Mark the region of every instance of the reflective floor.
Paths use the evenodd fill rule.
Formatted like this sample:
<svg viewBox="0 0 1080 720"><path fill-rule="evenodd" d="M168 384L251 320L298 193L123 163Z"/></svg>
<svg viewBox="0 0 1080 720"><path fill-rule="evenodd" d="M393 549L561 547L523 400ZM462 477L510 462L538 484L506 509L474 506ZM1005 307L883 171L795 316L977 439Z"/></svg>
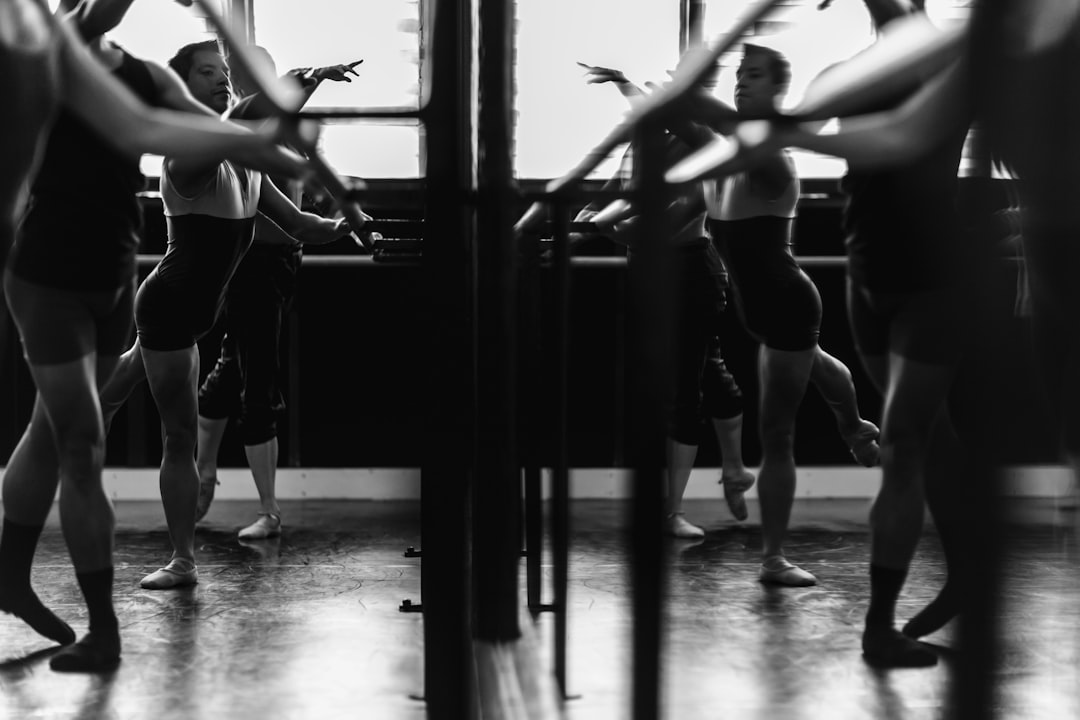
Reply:
<svg viewBox="0 0 1080 720"><path fill-rule="evenodd" d="M418 545L419 503L339 503L323 501L283 503L284 538L240 544L235 531L255 519L256 503L216 502L197 537L200 581L194 588L162 591L141 590L139 580L167 559L169 545L159 503L119 503L115 597L124 646L122 667L111 677L64 676L50 671L46 657L29 655L49 645L9 616L0 616L0 718L18 720L34 718L222 720L268 718L424 718L424 704L409 697L421 691L422 627L419 616L398 611L402 599L419 596L419 562L402 557L405 545ZM58 529L46 528L33 579L40 596L81 634L86 628L86 616Z"/></svg>
<svg viewBox="0 0 1080 720"><path fill-rule="evenodd" d="M398 612L402 599L420 600L420 560L402 557L405 546L420 546L418 502L283 502L284 539L240 544L235 530L254 519L254 502L217 502L199 533L200 584L191 590L141 591L137 581L167 558L167 538L158 503L119 503L116 597L124 642L124 662L111 677L55 675L47 666L49 644L9 616L0 616L0 719L284 718L424 718L425 705L412 697L422 692L422 620L419 614ZM731 521L721 501L688 501L687 516L710 529L705 542L676 544L672 551L664 703L668 718L842 719L938 719L953 658L932 669L877 672L864 665L858 650L867 575L866 501L815 501L797 504L788 556L819 576L819 587L773 591L756 583L757 507L744 527ZM1000 717L1019 720L1080 717L1080 587L1076 575L1076 513L1056 509L1050 500L1016 503L1023 516L1009 532L1012 554L1006 588L1006 660L999 674ZM583 720L629 718L630 617L623 500L575 501L570 575L568 719ZM43 537L34 576L39 595L82 633L87 620L54 517ZM926 535L898 610L906 619L934 596L944 572L936 537ZM543 659L550 663L552 618L543 614L537 624ZM948 647L953 633L948 626L928 640Z"/></svg>
<svg viewBox="0 0 1080 720"><path fill-rule="evenodd" d="M789 558L817 575L819 586L802 589L773 589L756 583L760 534L754 526L756 507L744 529L731 521L722 502L686 503L688 518L710 528L704 542L675 542L671 562L663 705L669 718L753 718L763 720L917 720L942 718L946 689L956 658L947 652L955 631L951 624L926 640L944 647L943 661L935 668L876 671L865 664L860 654L860 635L867 604L868 540L865 523L867 501L817 501L798 503L792 522L795 531L787 550ZM1016 502L1015 525L1009 529L1011 554L1005 591L1005 660L998 676L999 718L1013 720L1080 718L1080 583L1077 579L1076 513L1057 509L1049 499ZM571 720L623 719L630 716L630 579L617 530L619 508L613 505L578 518L570 569L568 694L578 697L565 705ZM902 623L934 598L944 578L944 566L936 536L924 538L896 614ZM541 618L542 634L550 639L551 619Z"/></svg>

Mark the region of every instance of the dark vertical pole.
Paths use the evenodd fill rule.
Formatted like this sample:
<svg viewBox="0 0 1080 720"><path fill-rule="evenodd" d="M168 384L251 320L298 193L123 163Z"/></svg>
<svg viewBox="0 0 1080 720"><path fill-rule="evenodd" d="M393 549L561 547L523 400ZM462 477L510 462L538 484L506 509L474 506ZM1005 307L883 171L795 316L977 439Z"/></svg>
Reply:
<svg viewBox="0 0 1080 720"><path fill-rule="evenodd" d="M630 547L632 567L633 609L633 719L652 720L660 716L660 680L662 673L663 592L665 580L663 559L664 537L662 532L665 459L663 414L668 396L670 332L673 317L669 275L671 264L670 251L663 219L664 199L662 129L654 122L645 122L634 137L634 201L641 211L641 224L628 265L628 367L630 396L628 400L630 442L627 448L633 463L633 493Z"/></svg>
<svg viewBox="0 0 1080 720"><path fill-rule="evenodd" d="M472 332L472 214L466 203L472 188L471 113L471 14L468 0L439 0L424 7L434 14L427 45L431 54L430 98L422 113L426 128L426 209L422 272L427 292L426 334L432 347L438 349L438 363L432 363L426 379L427 404L422 444L421 513L425 699L431 720L458 720L476 717L471 631L470 484L475 438L474 367Z"/></svg>
<svg viewBox="0 0 1080 720"><path fill-rule="evenodd" d="M957 643L962 659L953 675L948 713L957 720L994 720L998 703L995 683L1002 652L1000 629L1007 525L1002 492L1002 468L1006 459L999 456L999 448L1008 447L1007 430L990 407L977 407L960 416L960 431L965 442L966 526L963 533L965 566L962 613L958 621ZM1009 356L1008 333L1003 332L1012 318L1012 298L1001 292L1002 287L1015 286L1013 277L1003 278L995 271L975 286L983 296L975 305L983 315L969 318L969 322L978 323L978 343L973 362L965 363L963 374L972 399L983 396L1009 370L1001 359ZM966 185L973 192L976 211L982 217L990 217L996 208L988 193L991 177L991 155L986 136L977 125L972 136L972 169Z"/></svg>
<svg viewBox="0 0 1080 720"><path fill-rule="evenodd" d="M526 592L528 608L534 619L541 612L542 598L542 564L544 552L543 541L543 520L541 471L539 463L537 450L534 446L528 451L529 457L524 464L524 489L525 493L524 514L524 537L526 553ZM520 425L523 431L530 430L535 435L536 428L530 421ZM533 402L528 404L531 409L538 409L539 403Z"/></svg>
<svg viewBox="0 0 1080 720"><path fill-rule="evenodd" d="M518 602L521 486L516 446L517 266L518 249L513 241L514 183L511 158L513 87L513 5L511 0L479 0L477 275L478 438L474 536L475 598L475 637L485 640L511 640L519 637Z"/></svg>
<svg viewBox="0 0 1080 720"><path fill-rule="evenodd" d="M540 441L546 402L540 379L545 376L545 367L541 360L543 344L541 328L544 316L541 300L540 265L540 243L536 233L530 233L521 239L522 272L519 277L520 316L522 321L518 360L521 403L518 409L519 445L522 455L525 499L524 504L524 538L526 553L526 594L528 607L534 619L542 610L542 591L541 572L544 553L544 525L541 472L542 463Z"/></svg>
<svg viewBox="0 0 1080 720"><path fill-rule="evenodd" d="M245 43L250 44L254 43L254 15L251 0L228 0L225 7L225 17L236 31L238 35ZM231 52L231 48L226 49Z"/></svg>
<svg viewBox="0 0 1080 720"><path fill-rule="evenodd" d="M299 337L301 332L298 312L293 308L286 313L285 335L286 339L286 349L287 397L286 408L288 428L287 435L286 466L291 467L301 467L300 416L300 380Z"/></svg>
<svg viewBox="0 0 1080 720"><path fill-rule="evenodd" d="M964 444L965 502L962 590L961 612L957 629L958 662L950 684L946 713L957 720L992 720L997 714L998 701L995 682L1002 653L999 622L1004 575L1003 568L1007 527L1001 493L1003 460L999 450L1008 446L1008 425L990 408L976 407L958 416L957 429ZM975 285L982 296L971 305L980 311L968 320L977 324L977 346L957 379L968 386L964 398L984 398L1009 370L1001 360L1011 355L1006 331L1012 316L1012 302L990 278ZM1003 67L994 57L1001 51L997 32L988 33L988 21L1005 28L1005 9L1013 4L984 2L977 5L972 19L971 48L972 86L976 109L985 110L1002 95L995 76ZM993 118L982 115L973 138L974 182L986 182L990 175L990 149L981 125ZM980 210L987 215L994 210L984 205ZM1029 127L1014 129L1020 132L1033 130Z"/></svg>
<svg viewBox="0 0 1080 720"><path fill-rule="evenodd" d="M706 0L689 0L686 19L688 39L688 46L693 46L702 43L704 39L704 31L703 27L705 18L706 6Z"/></svg>
<svg viewBox="0 0 1080 720"><path fill-rule="evenodd" d="M615 354L612 371L612 385L614 396L612 420L613 436L613 463L615 467L625 467L631 464L626 451L627 439L627 414L626 403L629 391L627 372L627 355L626 350L628 346L627 325L627 309L625 303L616 304L614 316L614 342ZM616 298L625 298L629 291L626 273L617 273L613 293Z"/></svg>
<svg viewBox="0 0 1080 720"><path fill-rule="evenodd" d="M705 0L680 0L680 38L679 47L681 56L688 48L701 43L703 39L703 25L705 9Z"/></svg>
<svg viewBox="0 0 1080 720"><path fill-rule="evenodd" d="M569 538L569 482L568 425L569 327L570 280L569 225L568 209L565 204L557 203L554 212L554 356L555 379L554 400L554 449L552 475L552 496L551 519L553 580L553 603L555 615L554 651L555 676L565 698L567 691L567 602Z"/></svg>
<svg viewBox="0 0 1080 720"><path fill-rule="evenodd" d="M680 0L679 7L679 18L680 22L679 33L679 52L681 56L691 44L690 35L689 15L691 0Z"/></svg>

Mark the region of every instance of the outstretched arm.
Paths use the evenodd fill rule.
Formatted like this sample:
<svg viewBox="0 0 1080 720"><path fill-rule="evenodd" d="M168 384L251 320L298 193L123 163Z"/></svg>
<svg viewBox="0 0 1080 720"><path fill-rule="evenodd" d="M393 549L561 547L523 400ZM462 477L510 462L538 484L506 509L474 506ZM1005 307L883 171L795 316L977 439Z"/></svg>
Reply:
<svg viewBox="0 0 1080 720"><path fill-rule="evenodd" d="M839 132L830 135L819 134L820 123L776 127L782 145L794 146L846 159L854 165L868 166L901 164L931 149L945 137L970 123L971 115L966 88L967 74L966 61L960 61L927 83L901 105L893 110L841 119Z"/></svg>
<svg viewBox="0 0 1080 720"><path fill-rule="evenodd" d="M348 235L350 231L349 224L343 219L334 220L299 210L273 183L264 173L262 180L259 210L287 234L299 242L307 244L326 244Z"/></svg>
<svg viewBox="0 0 1080 720"><path fill-rule="evenodd" d="M704 91L699 91L689 95L685 102L685 109L684 116L697 123L703 124L716 132L726 135L731 135L739 119L738 111L733 107L723 102L713 95Z"/></svg>
<svg viewBox="0 0 1080 720"><path fill-rule="evenodd" d="M891 21L917 12L917 8L908 0L863 0L877 29L880 30Z"/></svg>
<svg viewBox="0 0 1080 720"><path fill-rule="evenodd" d="M598 66L592 66L579 62L577 64L586 70L586 83L591 84L601 84L609 82L615 84L621 93L632 105L645 96L644 91L638 86L630 82L622 71L615 69Z"/></svg>
<svg viewBox="0 0 1080 720"><path fill-rule="evenodd" d="M541 202L534 202L523 214L514 225L514 230L515 236L520 237L527 233L535 231L547 221L548 217L548 205Z"/></svg>
<svg viewBox="0 0 1080 720"><path fill-rule="evenodd" d="M308 68L295 68L284 75L298 83L302 91L302 99L301 108L305 104L323 81L352 82L349 74L359 77L354 68L364 61L360 60L351 63L328 66L314 69ZM229 115L233 118L249 120L263 119L276 115L275 110L262 93L253 93L243 98L232 110Z"/></svg>
<svg viewBox="0 0 1080 720"><path fill-rule="evenodd" d="M152 153L187 158L228 158L254 168L278 173L291 177L304 177L309 173L301 158L276 146L277 126L272 126L254 133L222 122L218 119L149 108L94 60L68 21L57 23L62 43L61 63L64 80L64 103L122 152Z"/></svg>

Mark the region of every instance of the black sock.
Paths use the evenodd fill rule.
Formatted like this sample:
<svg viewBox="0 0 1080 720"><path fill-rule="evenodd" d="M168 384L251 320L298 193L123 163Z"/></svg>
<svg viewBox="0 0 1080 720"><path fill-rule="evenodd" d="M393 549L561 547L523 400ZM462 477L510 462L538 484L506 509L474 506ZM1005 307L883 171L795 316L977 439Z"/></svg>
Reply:
<svg viewBox="0 0 1080 720"><path fill-rule="evenodd" d="M117 633L118 623L114 609L112 596L114 573L113 566L104 569L85 573L76 573L78 583L86 600L89 614L89 628L91 633Z"/></svg>
<svg viewBox="0 0 1080 720"><path fill-rule="evenodd" d="M0 611L18 616L38 633L63 645L74 642L75 636L70 626L43 605L31 588L30 578L33 559L43 526L25 526L5 517L0 538Z"/></svg>
<svg viewBox="0 0 1080 720"><path fill-rule="evenodd" d="M895 609L897 600L906 578L907 570L899 570L871 564L870 568L871 594L870 603L866 618L866 626L893 627L895 620Z"/></svg>
<svg viewBox="0 0 1080 720"><path fill-rule="evenodd" d="M31 568L38 541L43 529L43 525L33 526L22 525L5 516L0 534L0 584L7 587L29 587Z"/></svg>

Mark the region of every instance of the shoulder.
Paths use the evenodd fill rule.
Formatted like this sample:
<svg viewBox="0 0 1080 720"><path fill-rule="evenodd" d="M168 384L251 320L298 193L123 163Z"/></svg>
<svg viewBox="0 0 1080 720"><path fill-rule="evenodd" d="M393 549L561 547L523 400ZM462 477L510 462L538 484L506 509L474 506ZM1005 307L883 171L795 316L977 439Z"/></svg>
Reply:
<svg viewBox="0 0 1080 720"><path fill-rule="evenodd" d="M789 150L783 148L772 160L773 166L777 172L783 173L793 178L796 176L796 167L792 156Z"/></svg>
<svg viewBox="0 0 1080 720"><path fill-rule="evenodd" d="M160 88L168 87L178 80L178 76L169 68L154 61L141 58L133 58L147 69L156 85Z"/></svg>
<svg viewBox="0 0 1080 720"><path fill-rule="evenodd" d="M782 151L761 160L752 168L746 171L743 176L753 189L760 187L773 191L779 186L785 186L796 179L796 172L794 163L791 157L786 151Z"/></svg>

